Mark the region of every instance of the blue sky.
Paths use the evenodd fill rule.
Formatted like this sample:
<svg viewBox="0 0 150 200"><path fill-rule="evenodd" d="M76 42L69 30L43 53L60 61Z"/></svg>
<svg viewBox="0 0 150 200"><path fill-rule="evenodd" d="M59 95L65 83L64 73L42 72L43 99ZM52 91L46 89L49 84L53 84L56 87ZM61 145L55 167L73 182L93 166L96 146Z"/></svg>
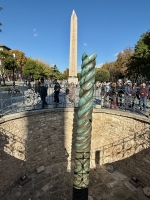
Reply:
<svg viewBox="0 0 150 200"><path fill-rule="evenodd" d="M150 29L150 14L149 10L150 6L150 0L1 0L0 5L4 8L0 12L0 22L4 25L0 28L4 31L0 34L0 44L4 44L12 49L17 49L25 53L26 56L41 59L51 64L51 65L56 64L61 72L62 72L69 67L69 53L70 31L70 18L73 10L75 10L78 20L78 66L80 69L82 53L86 52L89 55L97 52L97 57L96 61L98 66L102 63L108 62L116 60L116 54L129 46L133 47L139 39L142 34Z"/></svg>

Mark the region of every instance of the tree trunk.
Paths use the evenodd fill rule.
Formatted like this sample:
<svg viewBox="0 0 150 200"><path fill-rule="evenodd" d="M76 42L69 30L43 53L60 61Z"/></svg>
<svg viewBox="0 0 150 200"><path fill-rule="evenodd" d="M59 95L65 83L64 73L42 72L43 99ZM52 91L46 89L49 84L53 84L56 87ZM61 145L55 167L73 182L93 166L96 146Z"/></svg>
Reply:
<svg viewBox="0 0 150 200"><path fill-rule="evenodd" d="M13 85L15 88L15 80L14 71L14 67L13 69Z"/></svg>

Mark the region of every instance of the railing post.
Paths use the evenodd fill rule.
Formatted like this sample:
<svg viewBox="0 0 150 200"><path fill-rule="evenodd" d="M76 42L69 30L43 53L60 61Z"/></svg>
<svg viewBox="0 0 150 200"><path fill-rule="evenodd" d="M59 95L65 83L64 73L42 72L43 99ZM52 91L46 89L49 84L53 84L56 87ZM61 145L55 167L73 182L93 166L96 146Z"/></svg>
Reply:
<svg viewBox="0 0 150 200"><path fill-rule="evenodd" d="M92 123L93 101L94 86L95 80L95 64L96 54L94 54L90 56L88 56L84 53L82 56L82 68L80 84L80 90L79 95L80 99L79 101L78 120L78 124L76 140L76 147L75 164L74 173L73 194L73 200L88 200L88 190L89 182L90 160L90 153L91 139Z"/></svg>
<svg viewBox="0 0 150 200"><path fill-rule="evenodd" d="M3 102L2 95L1 84L0 86L0 105L1 111L0 116L3 116Z"/></svg>

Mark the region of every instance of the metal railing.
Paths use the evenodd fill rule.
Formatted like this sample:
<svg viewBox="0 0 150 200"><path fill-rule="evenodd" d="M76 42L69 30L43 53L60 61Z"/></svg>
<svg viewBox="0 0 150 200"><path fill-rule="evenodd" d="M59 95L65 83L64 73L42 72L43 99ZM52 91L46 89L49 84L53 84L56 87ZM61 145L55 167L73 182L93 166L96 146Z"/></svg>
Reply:
<svg viewBox="0 0 150 200"><path fill-rule="evenodd" d="M26 85L22 83L19 83L15 88L11 87L12 86L6 88L0 87L0 115L2 116L6 115L23 111L31 110L42 109L40 96L36 97L34 90L31 90L29 91ZM129 112L132 112L137 114L149 116L150 112L150 99L147 99L147 101L146 112L140 109L140 103L139 105L140 100L137 94L136 93L129 98L127 96L123 90L121 95L117 95L113 98L116 98L116 108L115 106L112 102L112 97L108 94L102 94L101 88L97 88L95 87L93 99L93 104L94 108L108 109L112 109ZM71 108L78 107L79 97L79 92L80 88L79 86L75 86L69 87L65 85L61 85L61 89L59 95L59 104L54 103L54 90L53 86L48 86L48 94L46 98L47 103L49 108ZM34 85L33 88L34 89Z"/></svg>
<svg viewBox="0 0 150 200"><path fill-rule="evenodd" d="M96 147L92 147L91 154L91 160L95 160L95 164L99 164L99 165L103 164L112 163L117 161L122 160L140 152L143 150L149 149L150 145L150 126L149 126L147 127L146 127L133 133L126 137L124 137L119 140L114 141L112 140L113 142L103 146Z"/></svg>

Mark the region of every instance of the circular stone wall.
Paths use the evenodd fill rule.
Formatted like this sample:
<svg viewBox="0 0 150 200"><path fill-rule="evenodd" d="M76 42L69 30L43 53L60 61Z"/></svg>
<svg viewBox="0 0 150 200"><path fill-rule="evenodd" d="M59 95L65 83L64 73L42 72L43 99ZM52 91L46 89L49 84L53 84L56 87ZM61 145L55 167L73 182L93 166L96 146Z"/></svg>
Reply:
<svg viewBox="0 0 150 200"><path fill-rule="evenodd" d="M34 180L34 184L28 183L32 185L28 190L28 195L40 190L45 194L53 195L50 198L56 200L56 196L62 195L61 199L67 199L67 195L72 193L70 186L72 187L72 170L71 162L74 158L75 148L75 137L77 125L77 112L72 109L53 109L49 110L31 111L7 116L0 119L0 140L1 144L0 151L0 170L2 175L0 181L0 196L2 196L17 182L19 178L25 174ZM93 113L91 148L91 168L98 168L105 164L110 164L119 170L124 172L130 175L133 174L137 175L145 184L150 184L150 174L149 170L150 165L149 136L149 132L150 122L147 118L127 113L96 109ZM34 169L40 166L45 166L45 172L38 175L39 179ZM22 191L17 191L18 198L19 200ZM48 197L42 197L39 191L39 199L43 199ZM58 187L61 183L62 187Z"/></svg>

